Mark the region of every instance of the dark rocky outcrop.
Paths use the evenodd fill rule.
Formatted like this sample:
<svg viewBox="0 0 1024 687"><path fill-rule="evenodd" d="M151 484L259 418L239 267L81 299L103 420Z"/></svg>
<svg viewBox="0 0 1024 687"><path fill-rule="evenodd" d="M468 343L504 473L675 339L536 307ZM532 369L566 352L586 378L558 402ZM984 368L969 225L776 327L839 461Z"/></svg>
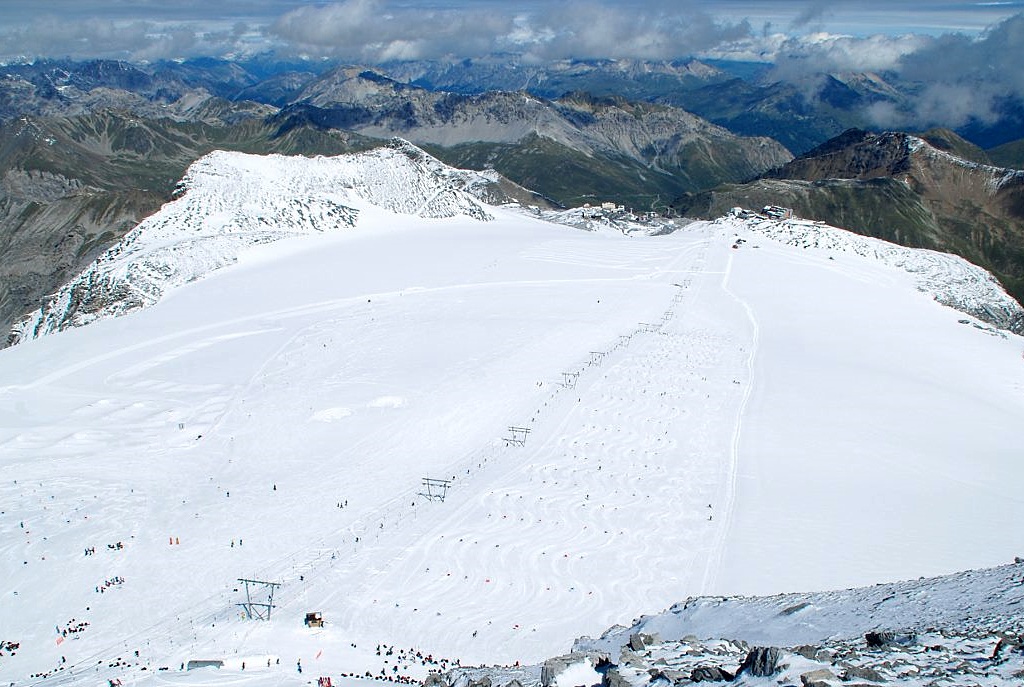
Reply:
<svg viewBox="0 0 1024 687"><path fill-rule="evenodd" d="M630 687L631 683L623 677L614 666L602 671L598 665L598 670L602 675L601 687Z"/></svg>
<svg viewBox="0 0 1024 687"><path fill-rule="evenodd" d="M872 682L882 683L886 680L878 671L868 667L856 666L847 666L843 672L842 679L847 682L855 680L866 680Z"/></svg>
<svg viewBox="0 0 1024 687"><path fill-rule="evenodd" d="M873 631L865 634L864 638L866 643L869 648L882 648L893 645L908 646L915 644L917 640L916 635L909 633L898 633L887 631Z"/></svg>
<svg viewBox="0 0 1024 687"><path fill-rule="evenodd" d="M691 682L727 682L731 681L736 677L732 673L725 669L718 667L702 667L695 668L691 671L690 678Z"/></svg>
<svg viewBox="0 0 1024 687"><path fill-rule="evenodd" d="M781 653L777 647L754 647L747 655L737 672L737 675L744 673L758 677L764 677L774 675L777 671Z"/></svg>

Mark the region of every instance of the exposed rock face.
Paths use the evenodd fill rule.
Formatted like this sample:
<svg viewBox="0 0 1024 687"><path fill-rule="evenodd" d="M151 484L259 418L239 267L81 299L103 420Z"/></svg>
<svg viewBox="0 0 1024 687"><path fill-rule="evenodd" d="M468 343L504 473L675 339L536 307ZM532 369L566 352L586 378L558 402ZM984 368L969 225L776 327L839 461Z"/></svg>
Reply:
<svg viewBox="0 0 1024 687"><path fill-rule="evenodd" d="M885 679L878 671L868 667L856 666L847 666L843 672L842 679L847 682L855 680L864 680L881 683L885 682Z"/></svg>
<svg viewBox="0 0 1024 687"><path fill-rule="evenodd" d="M916 643L916 635L908 633L897 633L885 631L869 632L865 634L865 641L868 647L873 648L879 648L893 645L908 646Z"/></svg>
<svg viewBox="0 0 1024 687"><path fill-rule="evenodd" d="M829 669L818 669L800 675L801 684L805 687L832 687L831 681L838 679Z"/></svg>
<svg viewBox="0 0 1024 687"><path fill-rule="evenodd" d="M622 676L616 668L610 667L602 671L601 671L599 666L599 672L602 672L603 679L602 680L601 687L630 687L630 683Z"/></svg>
<svg viewBox="0 0 1024 687"><path fill-rule="evenodd" d="M909 135L898 132L891 132L879 135L856 129L851 129L807 152L780 168L769 173L768 177L816 180L833 178L852 179L868 179L878 177L887 177L907 172L912 168L909 156Z"/></svg>
<svg viewBox="0 0 1024 687"><path fill-rule="evenodd" d="M0 327L6 332L17 318L34 309L85 266L170 199L175 186L191 162L215 149L252 148L266 152L304 153L312 148L329 155L371 147L364 140L347 134L296 130L276 139L271 128L250 122L222 128L170 119L144 120L127 113L105 111L76 117L47 119L21 118L0 127L0 254Z"/></svg>
<svg viewBox="0 0 1024 687"><path fill-rule="evenodd" d="M551 687L554 683L558 675L571 665L579 662L585 659L586 655L582 653L574 653L549 659L543 663L540 675L540 683L542 687Z"/></svg>
<svg viewBox="0 0 1024 687"><path fill-rule="evenodd" d="M734 680L734 675L727 670L717 667L702 667L693 668L690 674L690 680L694 682L727 682Z"/></svg>
<svg viewBox="0 0 1024 687"><path fill-rule="evenodd" d="M1002 687L1024 677L1024 618L1015 610L1024 599L1024 561L1010 565L940 577L842 591L760 597L701 597L678 603L663 613L638 619L631 627L615 626L596 639L586 637L576 640L573 653L545 663L548 679L529 678L529 668L516 668L516 678L526 687L549 684L554 675L588 656L603 676L602 687L641 687L713 683L801 685L805 687L869 687L874 684L917 686L939 684L955 687ZM509 682L511 668L458 668L448 676L448 685L458 673L478 680L483 673L493 675L495 685ZM699 639L694 630L708 637L722 636L729 629L740 635L775 636L772 646L751 647L741 639ZM633 639L656 634L661 634L656 643L646 642L642 653L632 649ZM871 630L883 616L892 630ZM781 640L784 636L796 639L790 648ZM608 660L608 654L619 654L616 666Z"/></svg>
<svg viewBox="0 0 1024 687"><path fill-rule="evenodd" d="M130 190L119 192L79 186L70 180L63 187L63 195L54 195L59 189L54 179L47 179L40 173L15 172L8 173L0 182L0 251L5 256L0 265L0 323L9 328L10 323L71 277L88 261L134 226L143 217L157 210L163 200L159 194ZM33 181L41 183L39 188L32 188ZM0 348L5 344L0 336Z"/></svg>
<svg viewBox="0 0 1024 687"><path fill-rule="evenodd" d="M777 672L779 659L781 655L780 650L776 647L758 647L751 650L747 655L736 674L743 673L758 677L764 677L773 675Z"/></svg>

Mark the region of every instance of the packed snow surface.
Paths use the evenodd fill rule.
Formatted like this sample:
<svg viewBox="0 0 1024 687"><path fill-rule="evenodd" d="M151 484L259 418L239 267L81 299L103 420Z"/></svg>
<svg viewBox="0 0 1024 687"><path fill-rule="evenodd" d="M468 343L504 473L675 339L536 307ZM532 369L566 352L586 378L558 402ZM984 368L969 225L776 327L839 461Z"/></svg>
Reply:
<svg viewBox="0 0 1024 687"><path fill-rule="evenodd" d="M169 292L154 306L0 350L0 639L19 646L0 652L0 684L276 684L302 684L318 676L418 677L449 663L533 662L567 650L572 641L696 595L835 589L1005 563L1024 550L1020 428L1024 426L1024 340L976 325L917 290L913 275L868 256L774 243L737 222L697 223L661 238L584 232L493 208L493 221L364 213L356 231L312 234L252 248L232 265ZM239 578L277 583L270 621L245 619L246 587ZM250 601L267 602L267 587L249 584ZM305 613L322 612L324 628L304 627ZM221 662L221 669L180 670L199 660Z"/></svg>

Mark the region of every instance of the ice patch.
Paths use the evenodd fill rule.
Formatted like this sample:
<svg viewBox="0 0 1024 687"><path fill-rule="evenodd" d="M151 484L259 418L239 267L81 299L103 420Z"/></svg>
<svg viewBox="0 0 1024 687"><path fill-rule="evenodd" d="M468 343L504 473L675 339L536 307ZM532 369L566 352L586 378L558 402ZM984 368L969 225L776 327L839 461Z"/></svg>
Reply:
<svg viewBox="0 0 1024 687"><path fill-rule="evenodd" d="M558 687L573 687L579 685L593 685L602 683L602 676L594 668L589 659L586 659L578 663L570 665L562 672L555 677L554 684Z"/></svg>
<svg viewBox="0 0 1024 687"><path fill-rule="evenodd" d="M326 422L332 422L337 421L352 415L352 410L345 407L333 407L317 411L312 417L313 421Z"/></svg>
<svg viewBox="0 0 1024 687"><path fill-rule="evenodd" d="M400 408L406 406L406 400L404 397L396 396L382 396L373 400L368 403L368 407L377 408Z"/></svg>

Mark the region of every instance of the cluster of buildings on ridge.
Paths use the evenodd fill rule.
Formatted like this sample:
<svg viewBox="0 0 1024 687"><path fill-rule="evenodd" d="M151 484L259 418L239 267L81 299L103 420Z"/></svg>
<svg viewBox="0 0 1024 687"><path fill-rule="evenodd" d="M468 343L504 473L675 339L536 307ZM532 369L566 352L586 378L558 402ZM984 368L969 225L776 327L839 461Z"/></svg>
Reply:
<svg viewBox="0 0 1024 687"><path fill-rule="evenodd" d="M623 205L612 202L604 202L599 205L584 204L581 209L583 219L594 219L614 216L617 219L624 219L628 221L651 220L659 218L659 213L655 211L649 211L637 214ZM764 218L778 220L787 220L793 218L794 214L791 208L774 205L766 205L759 211L753 211L734 206L730 211L731 215L743 219Z"/></svg>
<svg viewBox="0 0 1024 687"><path fill-rule="evenodd" d="M793 209L780 206L772 205L767 205L762 208L760 212L747 210L739 207L735 207L730 210L730 214L741 219L745 219L764 218L778 220L787 220L793 218Z"/></svg>

